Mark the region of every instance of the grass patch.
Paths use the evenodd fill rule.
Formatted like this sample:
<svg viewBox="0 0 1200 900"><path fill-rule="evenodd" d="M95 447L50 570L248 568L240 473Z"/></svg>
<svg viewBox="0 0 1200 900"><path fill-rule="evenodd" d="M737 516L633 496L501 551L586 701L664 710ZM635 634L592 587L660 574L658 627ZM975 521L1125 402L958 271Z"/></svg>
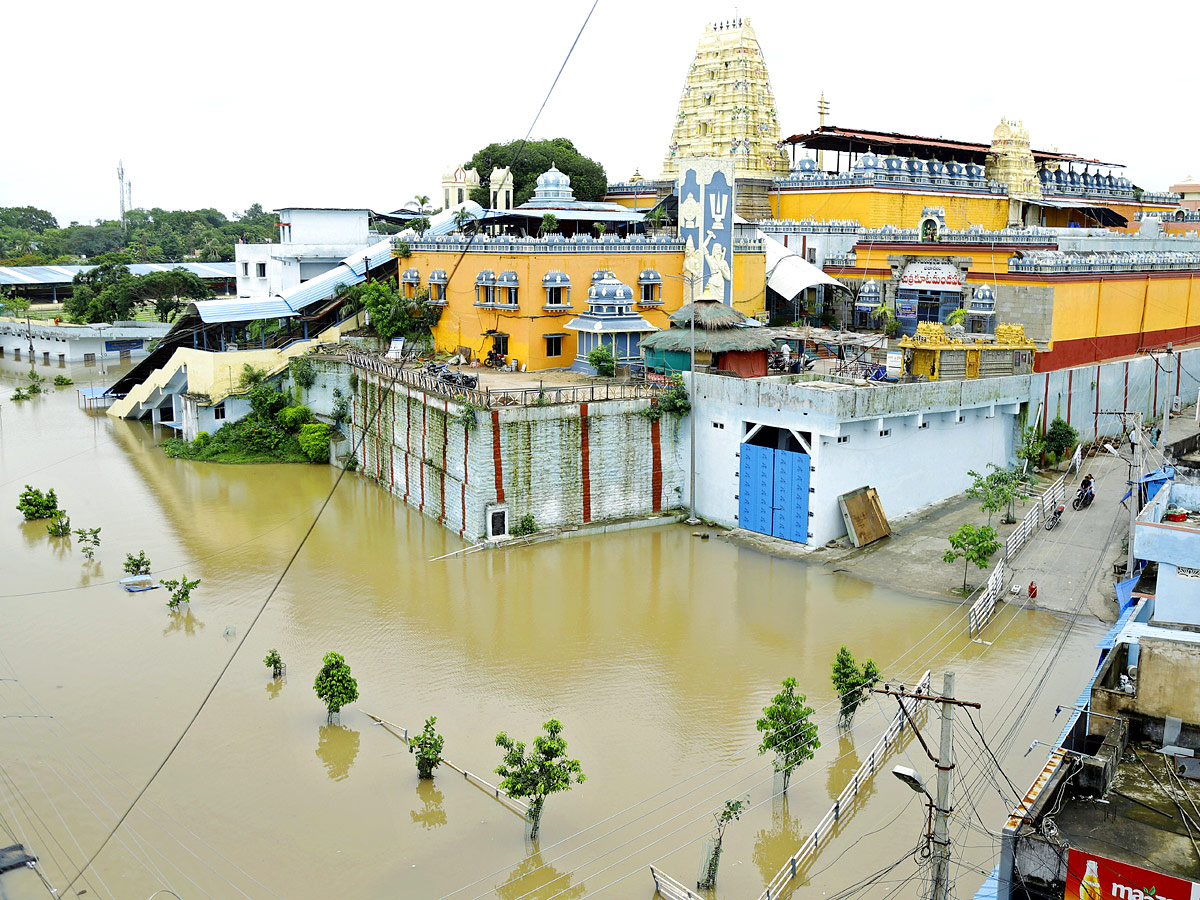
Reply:
<svg viewBox="0 0 1200 900"><path fill-rule="evenodd" d="M288 432L278 424L254 413L237 422L226 424L211 436L204 435L191 442L178 438L170 438L161 445L168 457L232 464L273 463L311 463L310 457L302 450L297 434Z"/></svg>

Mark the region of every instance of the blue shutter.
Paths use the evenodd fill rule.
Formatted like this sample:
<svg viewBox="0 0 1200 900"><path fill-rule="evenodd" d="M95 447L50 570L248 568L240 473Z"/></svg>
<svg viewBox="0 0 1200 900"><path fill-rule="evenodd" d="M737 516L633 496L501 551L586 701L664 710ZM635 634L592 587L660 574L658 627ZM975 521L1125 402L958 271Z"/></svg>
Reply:
<svg viewBox="0 0 1200 900"><path fill-rule="evenodd" d="M771 534L794 542L807 543L808 529L808 507L810 472L810 457L806 454L780 450L775 452L775 496Z"/></svg>
<svg viewBox="0 0 1200 900"><path fill-rule="evenodd" d="M745 529L767 534L771 534L775 450L746 444L740 446L739 526Z"/></svg>

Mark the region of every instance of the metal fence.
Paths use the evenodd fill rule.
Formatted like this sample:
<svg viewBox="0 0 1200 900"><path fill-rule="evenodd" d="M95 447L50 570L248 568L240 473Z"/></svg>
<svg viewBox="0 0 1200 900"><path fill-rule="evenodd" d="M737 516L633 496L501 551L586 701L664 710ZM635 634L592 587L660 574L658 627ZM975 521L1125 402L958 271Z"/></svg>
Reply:
<svg viewBox="0 0 1200 900"><path fill-rule="evenodd" d="M460 402L469 402L478 409L496 409L506 407L520 407L588 403L622 400L649 399L661 396L672 385L641 382L622 383L608 382L566 386L517 389L466 388L419 369L405 369L386 359L350 350L346 356L351 365L428 393Z"/></svg>
<svg viewBox="0 0 1200 900"><path fill-rule="evenodd" d="M829 810L799 849L785 864L766 887L758 900L772 900L781 896L786 886L796 877L799 870L825 843L842 817L853 811L855 801L861 788L872 778L887 755L894 747L905 722L905 716L898 711L881 738ZM900 698L912 720L924 713L927 704L912 698ZM928 669L914 688L913 693L929 694L931 673ZM679 897L696 896L690 893Z"/></svg>
<svg viewBox="0 0 1200 900"><path fill-rule="evenodd" d="M668 900L708 900L709 894L693 891L680 882L651 865L649 868L654 881L657 894Z"/></svg>
<svg viewBox="0 0 1200 900"><path fill-rule="evenodd" d="M1045 520L1066 497L1065 474L1058 479L1039 497L1004 543L1004 555L992 571L979 596L968 611L968 631L972 638L978 636L993 616L1003 591L1006 571L1010 563L1036 533ZM1078 448L1072 458L1072 466L1077 469L1081 452Z"/></svg>

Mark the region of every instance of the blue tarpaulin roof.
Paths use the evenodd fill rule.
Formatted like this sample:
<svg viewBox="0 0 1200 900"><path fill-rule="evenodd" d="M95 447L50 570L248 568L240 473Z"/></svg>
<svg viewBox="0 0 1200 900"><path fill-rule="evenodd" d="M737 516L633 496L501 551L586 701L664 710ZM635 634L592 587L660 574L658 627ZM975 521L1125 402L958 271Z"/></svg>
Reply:
<svg viewBox="0 0 1200 900"><path fill-rule="evenodd" d="M1146 498L1147 502L1155 496L1160 488L1168 481L1173 479L1175 475L1175 468L1167 464L1140 477L1139 483L1146 485ZM1132 493L1130 488L1121 499L1122 504L1129 499Z"/></svg>
<svg viewBox="0 0 1200 900"><path fill-rule="evenodd" d="M1119 582L1115 585L1116 595L1118 600L1120 613L1123 614L1134 605L1134 601L1132 597L1132 592L1134 587L1140 578L1136 576L1135 577Z"/></svg>

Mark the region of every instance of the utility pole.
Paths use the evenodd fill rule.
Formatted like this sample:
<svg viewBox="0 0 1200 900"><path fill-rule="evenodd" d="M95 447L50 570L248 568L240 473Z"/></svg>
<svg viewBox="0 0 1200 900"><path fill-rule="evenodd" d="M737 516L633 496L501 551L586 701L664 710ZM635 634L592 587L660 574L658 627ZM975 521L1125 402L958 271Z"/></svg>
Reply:
<svg viewBox="0 0 1200 900"><path fill-rule="evenodd" d="M1170 376L1173 371L1173 354L1172 343L1168 342L1166 351L1167 359L1165 370L1167 377L1166 402L1164 407L1159 445L1162 450L1165 459L1165 449L1168 444L1169 420L1173 402L1173 395L1170 385Z"/></svg>
<svg viewBox="0 0 1200 900"><path fill-rule="evenodd" d="M1133 428L1130 433L1131 454L1130 521L1128 539L1128 573L1131 577L1136 570L1135 540L1136 524L1140 503L1141 455L1140 451L1141 441L1141 434L1142 414L1139 410L1135 415Z"/></svg>
<svg viewBox="0 0 1200 900"><path fill-rule="evenodd" d="M124 232L126 225L126 199L125 176L123 165L123 161L119 160L117 172L118 176L121 225Z"/></svg>
<svg viewBox="0 0 1200 900"><path fill-rule="evenodd" d="M942 695L912 693L903 689L893 690L887 685L872 692L896 696L901 710L926 753L936 766L937 771L936 800L930 796L929 801L933 809L933 834L926 837L932 841L932 880L929 900L950 900L950 843L948 827L948 816L952 806L953 740L953 714L955 705L981 709L980 703L960 700L954 697L955 676L952 671L944 674ZM933 755L903 702L904 698L941 703L941 731L938 757ZM927 792L918 780L909 784L916 790Z"/></svg>

